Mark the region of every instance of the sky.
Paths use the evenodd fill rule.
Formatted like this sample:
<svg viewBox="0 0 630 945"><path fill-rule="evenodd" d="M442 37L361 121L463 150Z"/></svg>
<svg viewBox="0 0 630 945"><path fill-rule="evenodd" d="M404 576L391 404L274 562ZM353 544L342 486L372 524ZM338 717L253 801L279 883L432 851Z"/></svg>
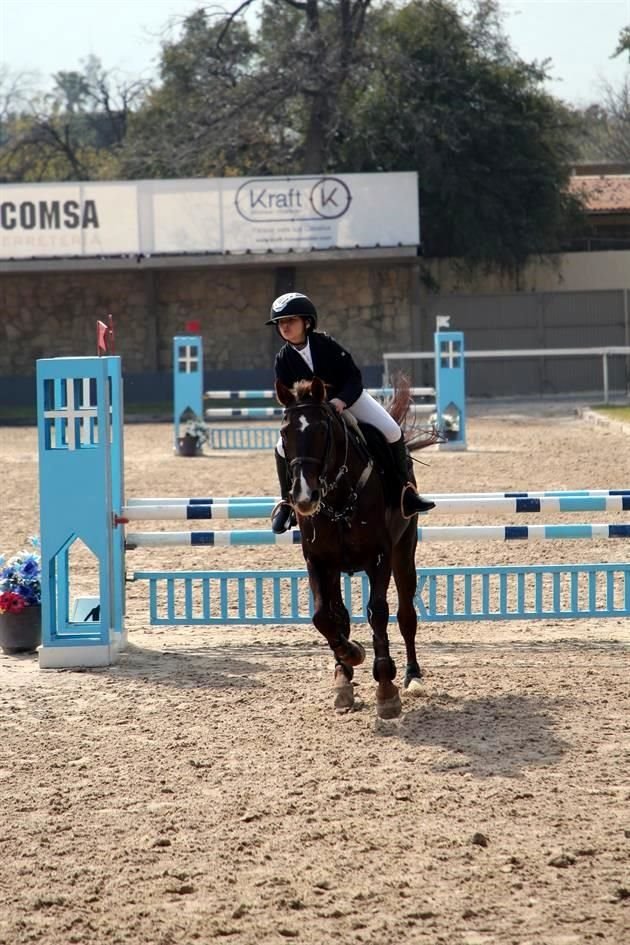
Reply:
<svg viewBox="0 0 630 945"><path fill-rule="evenodd" d="M0 62L12 72L39 72L42 89L52 72L80 69L80 62L90 54L97 55L106 70L118 70L130 78L151 77L154 73L162 39L177 37L177 23L201 4L201 0L0 0ZM585 106L599 99L603 81L618 87L630 68L625 57L611 58L622 28L630 25L630 0L499 0L505 16L504 26L514 49L525 61L551 59L549 91L572 104ZM235 9L236 0L225 0L224 7Z"/></svg>

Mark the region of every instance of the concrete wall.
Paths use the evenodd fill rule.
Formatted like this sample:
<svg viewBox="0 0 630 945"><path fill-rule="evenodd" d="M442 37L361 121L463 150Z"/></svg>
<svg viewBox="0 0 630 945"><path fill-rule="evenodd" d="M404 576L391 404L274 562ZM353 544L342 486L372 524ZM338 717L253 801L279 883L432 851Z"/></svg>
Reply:
<svg viewBox="0 0 630 945"><path fill-rule="evenodd" d="M550 256L530 263L516 276L476 273L471 277L457 260L427 260L423 262L432 279L439 285L439 294L443 296L454 293L480 294L524 292L594 291L620 289L630 289L630 251L615 251L613 252L577 253Z"/></svg>
<svg viewBox="0 0 630 945"><path fill-rule="evenodd" d="M219 260L190 267L159 261L161 267L115 268L115 261L102 262L103 268L82 271L48 269L0 272L0 403L31 403L36 358L93 354L95 350L95 321L112 313L116 324L116 351L122 355L129 400L170 400L172 338L192 319L202 322L207 386L270 386L274 354L280 342L274 330L264 325L272 299L281 292L296 289L311 295L320 313L320 326L348 346L365 370L367 383L380 383L384 351L431 350L436 314L452 314L452 326L467 332L467 348L571 347L630 343L630 251L554 256L548 263L532 263L516 278L492 275L468 277L456 261L378 258L350 261L318 257L318 261L252 261L249 265ZM471 391L485 397L504 393L512 386L524 392L589 389L590 372L559 367L550 382L524 364L519 371L477 368L471 376ZM430 367L416 363L410 371L415 381L433 383L423 376ZM432 292L421 279L424 270L440 288ZM629 366L626 359L618 382L627 387ZM527 381L515 383L522 373Z"/></svg>
<svg viewBox="0 0 630 945"><path fill-rule="evenodd" d="M397 264L389 261L284 267L220 267L98 272L34 272L0 274L0 376L31 376L37 358L95 354L95 321L113 313L116 331L116 351L122 355L125 373L132 374L171 371L172 336L184 332L187 320L201 321L206 370L266 370L270 379L274 354L280 342L274 330L264 325L273 297L291 287L312 296L320 313L320 326L350 348L360 364L380 365L383 350L394 345L408 346L417 342L411 333L417 304L417 271L414 258Z"/></svg>

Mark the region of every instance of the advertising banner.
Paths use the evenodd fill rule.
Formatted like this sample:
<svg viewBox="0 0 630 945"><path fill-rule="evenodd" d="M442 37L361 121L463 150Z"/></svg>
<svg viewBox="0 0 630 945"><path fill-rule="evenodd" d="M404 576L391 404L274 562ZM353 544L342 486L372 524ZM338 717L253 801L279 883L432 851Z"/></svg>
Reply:
<svg viewBox="0 0 630 945"><path fill-rule="evenodd" d="M125 254L137 254L140 250L138 227L138 187L136 183L115 182L111 183L89 183L0 185L0 258L23 258L117 256Z"/></svg>
<svg viewBox="0 0 630 945"><path fill-rule="evenodd" d="M420 239L417 174L405 173L244 178L68 184L0 185L0 258L92 257L96 256L278 253L418 245Z"/></svg>
<svg viewBox="0 0 630 945"><path fill-rule="evenodd" d="M224 246L232 252L307 251L314 249L325 249L407 245L417 245L419 241L419 224L417 178L415 173L238 179L223 181L224 231Z"/></svg>

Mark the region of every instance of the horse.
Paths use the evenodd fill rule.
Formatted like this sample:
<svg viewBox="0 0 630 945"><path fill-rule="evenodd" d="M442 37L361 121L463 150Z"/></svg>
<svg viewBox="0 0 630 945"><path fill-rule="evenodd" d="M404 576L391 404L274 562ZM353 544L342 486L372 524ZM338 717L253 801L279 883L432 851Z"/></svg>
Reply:
<svg viewBox="0 0 630 945"><path fill-rule="evenodd" d="M422 692L422 673L416 654L417 617L414 601L417 581L415 559L417 540L417 515L407 519L403 517L398 489L389 489L386 466L389 449L378 449L380 434L372 428L371 450L351 415L338 413L327 401L324 381L317 377L299 382L291 389L276 380L276 397L285 410L280 431L291 480L290 501L296 515L314 606L312 620L316 629L324 636L335 658L333 685L335 710L342 713L354 707L353 669L365 661L366 653L361 643L351 640L350 618L341 595L341 573L366 572L369 580L368 620L373 634L373 676L376 683L376 712L381 719L397 718L402 712L400 693L394 682L397 668L390 654L388 634L389 608L387 594L393 572L398 598L397 619L407 652L403 689L416 695ZM411 403L407 382L398 388L387 409L397 422L402 422ZM440 435L435 430L428 436L411 443L414 449L437 441ZM416 481L410 468L409 481Z"/></svg>

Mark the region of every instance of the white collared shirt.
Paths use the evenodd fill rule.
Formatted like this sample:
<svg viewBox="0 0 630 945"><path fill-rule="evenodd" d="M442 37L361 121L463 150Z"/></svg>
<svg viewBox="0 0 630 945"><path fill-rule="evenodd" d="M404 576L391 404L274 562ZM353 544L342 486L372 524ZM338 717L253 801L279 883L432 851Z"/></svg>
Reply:
<svg viewBox="0 0 630 945"><path fill-rule="evenodd" d="M313 366L313 362L309 339L307 337L306 343L303 348L300 349L294 346L293 346L299 355L300 354L312 372L314 370Z"/></svg>

